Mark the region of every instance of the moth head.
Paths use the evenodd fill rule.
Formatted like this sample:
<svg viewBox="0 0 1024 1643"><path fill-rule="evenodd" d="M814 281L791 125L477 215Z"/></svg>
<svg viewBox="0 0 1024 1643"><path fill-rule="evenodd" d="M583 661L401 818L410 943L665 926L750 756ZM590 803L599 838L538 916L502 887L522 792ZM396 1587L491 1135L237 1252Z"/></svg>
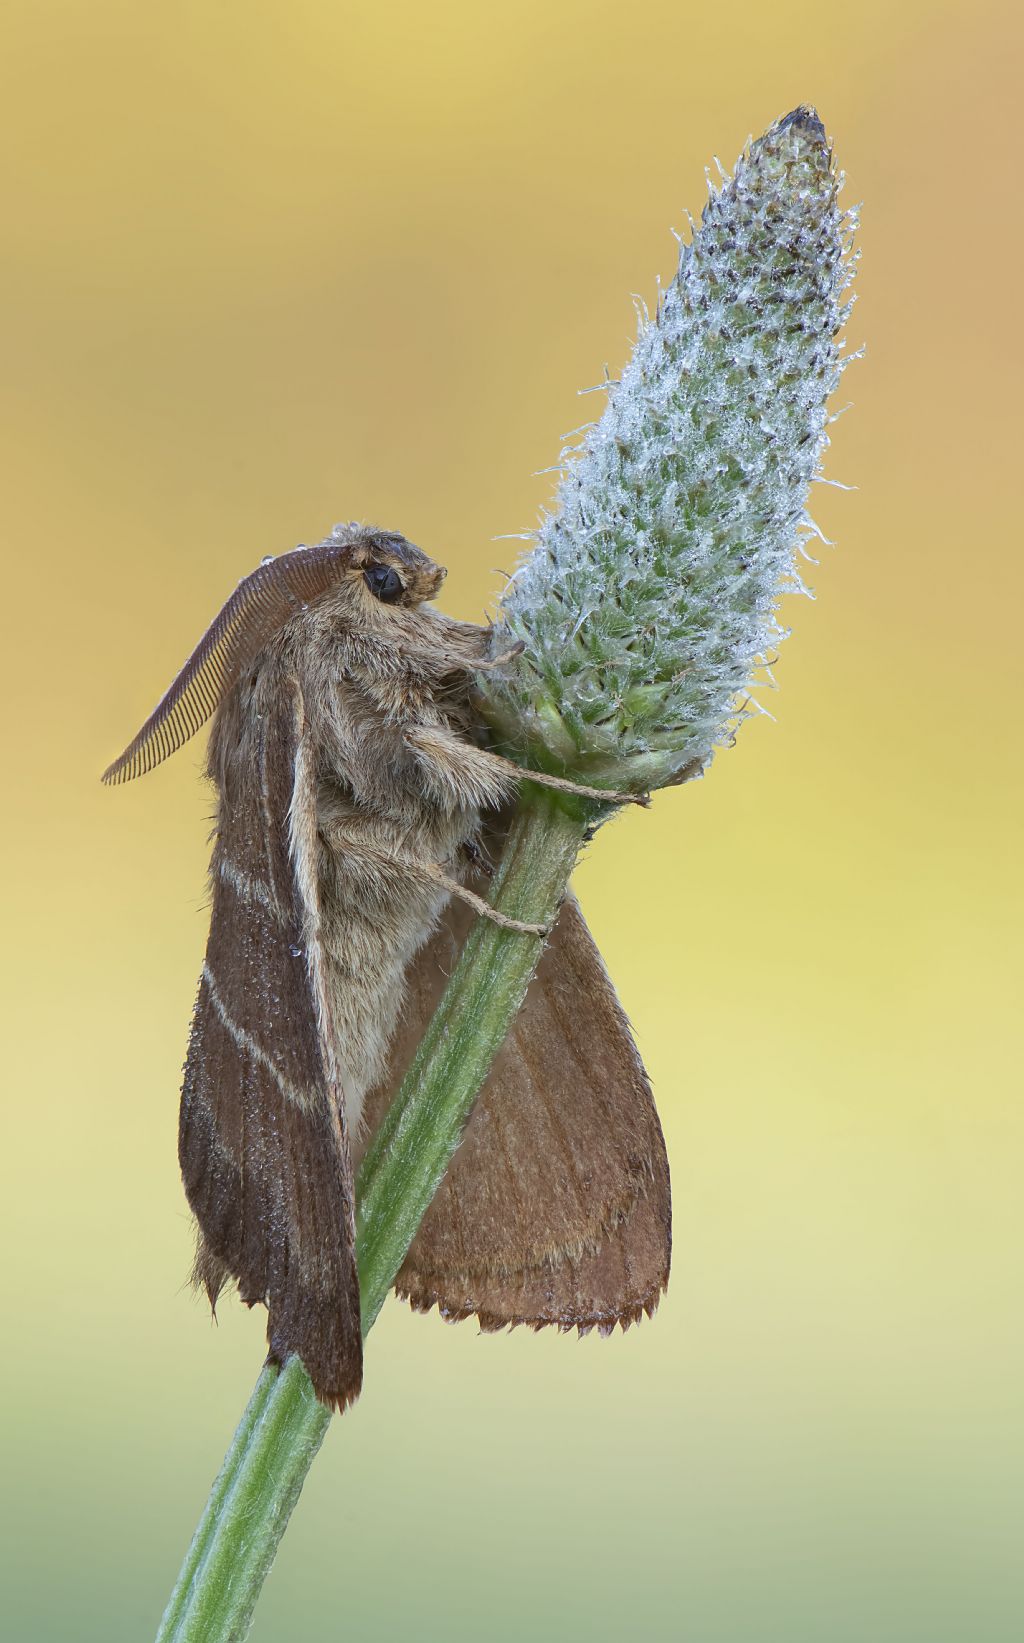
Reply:
<svg viewBox="0 0 1024 1643"><path fill-rule="evenodd" d="M385 618L386 607L411 609L436 595L447 573L401 535L359 525L337 525L327 540L264 561L237 586L152 714L122 754L103 774L104 783L120 783L146 772L180 746L202 726L253 660L283 627L312 606L331 600L340 619L368 626Z"/></svg>
<svg viewBox="0 0 1024 1643"><path fill-rule="evenodd" d="M401 536L376 531L360 530L352 543L352 564L353 578L361 581L364 597L379 605L412 608L436 596L447 573L419 549Z"/></svg>

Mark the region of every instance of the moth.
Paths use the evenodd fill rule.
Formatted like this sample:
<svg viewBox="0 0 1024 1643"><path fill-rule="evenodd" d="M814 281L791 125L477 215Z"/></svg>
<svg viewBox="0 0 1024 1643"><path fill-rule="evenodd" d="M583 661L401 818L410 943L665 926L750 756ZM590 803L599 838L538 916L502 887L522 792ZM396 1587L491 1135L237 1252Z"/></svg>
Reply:
<svg viewBox="0 0 1024 1643"><path fill-rule="evenodd" d="M357 525L337 527L327 540L262 562L233 592L146 723L102 778L113 785L148 772L212 718L206 770L216 790L211 926L189 1040L180 1107L179 1161L198 1236L193 1278L212 1303L231 1280L247 1304L267 1307L270 1360L300 1355L320 1399L340 1409L360 1390L362 1361L354 1218L354 1173L420 1039L474 917L505 918L486 903L485 854L523 777L595 796L596 791L518 767L487 747L475 701L478 672L510 660L492 655L494 629L447 618L430 604L447 573L401 535ZM646 1076L619 1003L575 901L567 897L552 930L514 926L547 941L535 978L395 1284L414 1308L496 1329L515 1324L608 1332L652 1312L669 1277L670 1195L665 1145Z"/></svg>

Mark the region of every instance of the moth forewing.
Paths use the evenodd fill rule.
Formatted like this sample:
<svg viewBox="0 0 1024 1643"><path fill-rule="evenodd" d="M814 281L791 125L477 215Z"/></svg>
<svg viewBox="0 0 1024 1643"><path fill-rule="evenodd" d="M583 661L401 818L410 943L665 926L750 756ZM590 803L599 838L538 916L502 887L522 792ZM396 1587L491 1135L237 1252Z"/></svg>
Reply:
<svg viewBox="0 0 1024 1643"><path fill-rule="evenodd" d="M310 863L310 830L315 843L315 789L301 687L285 676L259 713L245 716L237 749L217 746L221 725L215 724L211 763L220 758L231 800L222 791L214 856L211 930L187 1055L178 1146L184 1182L204 1246L196 1270L232 1276L245 1302L268 1305L270 1351L278 1361L298 1351L321 1397L339 1407L358 1391L361 1375L359 1300L355 1265L352 1169L319 954L321 917L315 859Z"/></svg>

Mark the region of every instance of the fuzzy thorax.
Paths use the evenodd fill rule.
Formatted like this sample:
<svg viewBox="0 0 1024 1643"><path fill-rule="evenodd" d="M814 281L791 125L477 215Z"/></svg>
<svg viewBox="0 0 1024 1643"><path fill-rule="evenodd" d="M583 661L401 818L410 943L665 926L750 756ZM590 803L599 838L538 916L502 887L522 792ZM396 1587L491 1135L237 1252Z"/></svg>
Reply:
<svg viewBox="0 0 1024 1643"><path fill-rule="evenodd" d="M799 108L749 146L719 192L712 189L700 225L680 250L678 270L650 319L644 311L634 352L618 383L609 383L606 410L565 459L554 510L541 520L533 549L505 588L496 645L523 640L526 650L517 667L483 685L485 709L504 745L540 768L578 771L615 787L655 787L700 770L754 705L750 693L766 676L773 651L786 632L775 614L780 593L804 590L794 562L815 527L805 508L828 442L826 403L844 367L838 335L847 316L854 214L837 206L840 183L821 122L811 108Z"/></svg>

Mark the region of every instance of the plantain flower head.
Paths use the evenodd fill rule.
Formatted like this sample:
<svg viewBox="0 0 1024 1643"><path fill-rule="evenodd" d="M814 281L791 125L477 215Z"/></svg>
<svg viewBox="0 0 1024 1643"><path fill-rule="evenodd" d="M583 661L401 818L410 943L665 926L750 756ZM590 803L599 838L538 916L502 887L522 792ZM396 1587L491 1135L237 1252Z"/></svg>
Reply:
<svg viewBox="0 0 1024 1643"><path fill-rule="evenodd" d="M751 692L768 677L774 650L786 633L776 614L781 594L804 590L796 563L816 529L807 512L808 493L827 447L827 404L845 365L839 333L848 315L855 216L836 203L841 181L816 111L801 106L749 145L719 192L713 190L652 319L642 312L635 349L618 382L608 384L606 410L565 459L553 509L542 518L531 551L512 576L501 600L496 645L523 640L523 656L484 686L484 709L500 740L536 768L580 771L599 783L632 790L660 786L700 772L755 704Z"/></svg>

